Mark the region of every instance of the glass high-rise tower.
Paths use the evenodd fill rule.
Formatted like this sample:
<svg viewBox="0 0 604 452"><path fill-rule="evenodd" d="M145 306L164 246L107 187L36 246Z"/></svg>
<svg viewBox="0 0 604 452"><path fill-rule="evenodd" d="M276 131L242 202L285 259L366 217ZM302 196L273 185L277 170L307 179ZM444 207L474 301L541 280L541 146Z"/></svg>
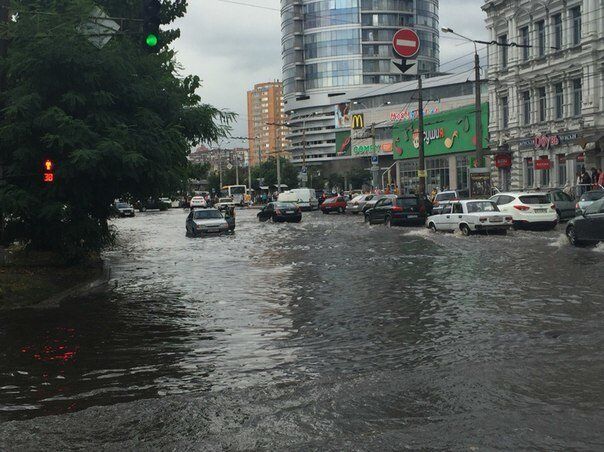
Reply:
<svg viewBox="0 0 604 452"><path fill-rule="evenodd" d="M405 79L393 63L392 37L400 27L414 27L421 40L420 51L416 58L418 70L425 73L437 73L439 68L438 0L281 0L282 35L283 95L286 113L290 116L291 129L289 135L293 159L298 161L303 151L305 160L309 155L318 160L328 159L334 148L333 109L329 104L336 94L346 93L353 89L396 83Z"/></svg>
<svg viewBox="0 0 604 452"><path fill-rule="evenodd" d="M282 25L282 52L284 95L286 99L315 92L331 91L344 87L401 82L403 75L390 63L394 56L391 43L394 32L401 27L411 27L416 30L422 42L418 58L418 70L429 73L437 73L439 61L438 26L438 0L283 0L281 9Z"/></svg>

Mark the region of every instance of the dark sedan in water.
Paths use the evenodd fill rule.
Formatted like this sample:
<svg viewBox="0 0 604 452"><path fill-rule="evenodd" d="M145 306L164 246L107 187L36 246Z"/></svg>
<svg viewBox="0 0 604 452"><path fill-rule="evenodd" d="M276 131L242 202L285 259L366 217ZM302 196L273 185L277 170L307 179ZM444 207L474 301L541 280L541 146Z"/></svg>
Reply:
<svg viewBox="0 0 604 452"><path fill-rule="evenodd" d="M378 201L374 207L368 210L365 214L365 221L371 224L382 223L388 226L401 225L422 225L426 222L427 214L426 203L421 200L418 196L412 195L407 195L394 198L384 198Z"/></svg>
<svg viewBox="0 0 604 452"><path fill-rule="evenodd" d="M257 215L259 221L264 222L270 220L274 222L295 222L297 223L301 221L302 216L300 208L295 203L281 202L269 202Z"/></svg>
<svg viewBox="0 0 604 452"><path fill-rule="evenodd" d="M594 245L600 242L604 241L604 198L599 199L586 208L584 212L570 221L566 229L566 234L570 243L575 246Z"/></svg>

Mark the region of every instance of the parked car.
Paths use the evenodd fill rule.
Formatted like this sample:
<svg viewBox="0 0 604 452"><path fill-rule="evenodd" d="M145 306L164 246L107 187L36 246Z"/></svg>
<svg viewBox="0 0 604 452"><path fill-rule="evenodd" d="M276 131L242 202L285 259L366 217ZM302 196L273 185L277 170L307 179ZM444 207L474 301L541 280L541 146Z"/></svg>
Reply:
<svg viewBox="0 0 604 452"><path fill-rule="evenodd" d="M136 208L140 211L143 212L147 210L159 209L160 210L166 210L170 207L170 203L166 203L160 200L160 198L150 198L143 200L137 201L134 206Z"/></svg>
<svg viewBox="0 0 604 452"><path fill-rule="evenodd" d="M191 209L200 208L205 208L207 207L207 203L204 197L202 196L193 196L190 201L189 205Z"/></svg>
<svg viewBox="0 0 604 452"><path fill-rule="evenodd" d="M266 205L262 209L257 215L259 221L264 222L270 220L274 222L300 222L302 217L301 209L298 205L290 202L284 202L278 201L276 202L271 202Z"/></svg>
<svg viewBox="0 0 604 452"><path fill-rule="evenodd" d="M128 203L124 202L115 202L113 205L113 211L116 216L121 217L134 217L135 215L135 210L133 206Z"/></svg>
<svg viewBox="0 0 604 452"><path fill-rule="evenodd" d="M214 205L214 207L220 210L224 210L228 207L229 208L235 208L236 204L232 198L219 198L218 202Z"/></svg>
<svg viewBox="0 0 604 452"><path fill-rule="evenodd" d="M558 222L558 217L555 205L550 202L549 197L547 193L523 192L505 192L492 196L489 200L495 203L500 211L513 216L513 224L515 228L538 229L553 229Z"/></svg>
<svg viewBox="0 0 604 452"><path fill-rule="evenodd" d="M604 241L604 196L588 206L582 214L569 221L566 230L566 235L570 243L575 246L579 246L594 245L600 242Z"/></svg>
<svg viewBox="0 0 604 452"><path fill-rule="evenodd" d="M558 215L558 220L565 220L570 219L575 217L576 213L576 204L572 197L566 193L561 189L555 188L553 189L548 189L546 192L549 198L550 203L554 204L556 212Z"/></svg>
<svg viewBox="0 0 604 452"><path fill-rule="evenodd" d="M356 196L351 200L347 204L347 210L353 214L357 214L364 211L362 210L367 202L372 200L376 195L370 194L361 194Z"/></svg>
<svg viewBox="0 0 604 452"><path fill-rule="evenodd" d="M463 199L469 197L469 192L466 190L445 190L447 191L442 191L436 194L433 203L433 214L439 214L444 206L449 204L453 201Z"/></svg>
<svg viewBox="0 0 604 452"><path fill-rule="evenodd" d="M466 237L474 232L493 232L503 234L513 225L513 217L509 214L500 212L497 206L492 201L486 200L465 200L461 201L455 201L448 205L446 205L441 213L428 217L426 224L433 231L453 231L460 230Z"/></svg>
<svg viewBox="0 0 604 452"><path fill-rule="evenodd" d="M328 214L332 212L345 213L347 205L345 197L338 196L336 197L332 197L325 200L320 206L321 211L325 214Z"/></svg>
<svg viewBox="0 0 604 452"><path fill-rule="evenodd" d="M398 195L394 194L383 194L381 195L376 195L372 198L370 200L366 200L364 205L362 209L363 214L365 214L367 210L374 207L379 200L387 198L392 199L396 199Z"/></svg>
<svg viewBox="0 0 604 452"><path fill-rule="evenodd" d="M575 206L575 215L581 215L585 210L588 207L596 201L604 197L604 190L593 190L585 193L581 196Z"/></svg>
<svg viewBox="0 0 604 452"><path fill-rule="evenodd" d="M195 209L191 211L187 217L186 224L186 228L187 236L197 236L205 234L223 233L229 231L229 225L223 215L218 209L210 208L204 209Z"/></svg>
<svg viewBox="0 0 604 452"><path fill-rule="evenodd" d="M414 225L425 224L427 213L426 203L416 195L405 195L394 198L387 197L378 201L373 208L368 209L365 213L365 221L370 224L382 223L387 226L404 225Z"/></svg>

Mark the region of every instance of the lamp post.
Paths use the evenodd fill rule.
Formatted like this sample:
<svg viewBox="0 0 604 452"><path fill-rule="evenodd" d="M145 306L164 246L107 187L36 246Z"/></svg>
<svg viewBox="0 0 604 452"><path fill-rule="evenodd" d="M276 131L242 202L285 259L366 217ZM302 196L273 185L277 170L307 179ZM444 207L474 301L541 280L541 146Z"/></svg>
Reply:
<svg viewBox="0 0 604 452"><path fill-rule="evenodd" d="M446 27L441 28L443 33L451 33L474 44L474 60L475 82L475 101L476 145L476 159L482 167L483 165L484 152L483 149L483 141L482 137L483 133L481 99L480 74L480 61L477 49L477 44L479 41L469 38L456 32L453 29Z"/></svg>

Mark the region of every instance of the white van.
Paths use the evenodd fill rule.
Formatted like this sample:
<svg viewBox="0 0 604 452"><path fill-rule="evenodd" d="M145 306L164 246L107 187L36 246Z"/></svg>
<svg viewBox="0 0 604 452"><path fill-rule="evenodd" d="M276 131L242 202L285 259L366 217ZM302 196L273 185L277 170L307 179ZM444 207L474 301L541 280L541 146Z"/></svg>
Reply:
<svg viewBox="0 0 604 452"><path fill-rule="evenodd" d="M281 193L278 198L279 201L288 202L295 202L299 206L301 210L314 210L318 209L319 202L316 197L316 193L314 189L306 188L297 188L299 189L294 189Z"/></svg>

